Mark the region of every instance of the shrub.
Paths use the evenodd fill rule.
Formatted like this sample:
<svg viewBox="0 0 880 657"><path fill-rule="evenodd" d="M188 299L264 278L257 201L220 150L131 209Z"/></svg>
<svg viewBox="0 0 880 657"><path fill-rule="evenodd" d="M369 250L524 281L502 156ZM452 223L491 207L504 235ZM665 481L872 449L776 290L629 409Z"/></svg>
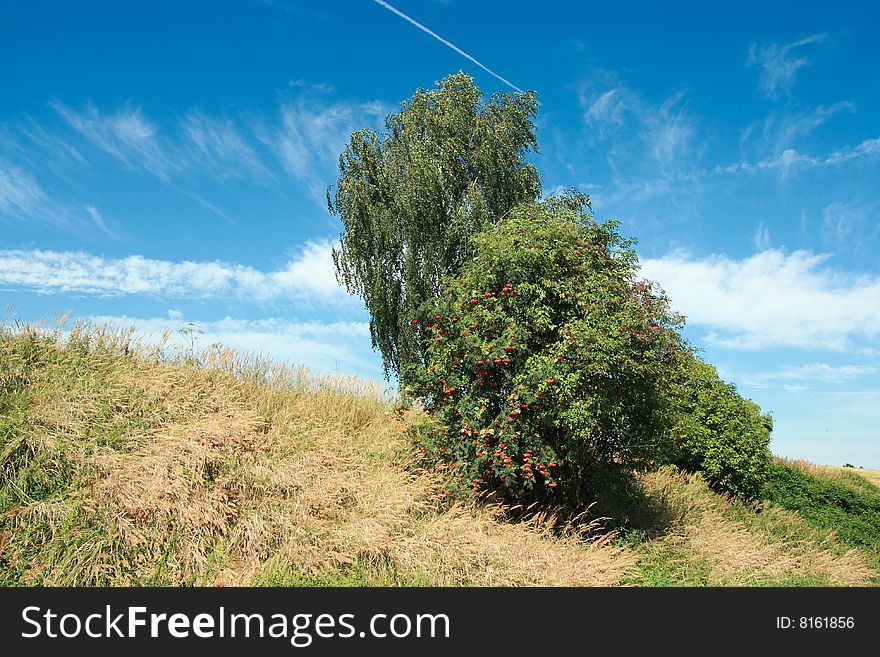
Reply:
<svg viewBox="0 0 880 657"><path fill-rule="evenodd" d="M669 390L676 420L672 430L672 437L677 449L675 463L686 470L703 472L706 478L725 490L748 497L755 496L766 479L771 460L769 445L772 420L769 414L763 414L755 403L740 396L733 385L721 380L714 367L703 362L688 350L679 352L680 374L678 380Z"/></svg>
<svg viewBox="0 0 880 657"><path fill-rule="evenodd" d="M594 223L586 196L572 195L546 203L519 206L504 221L473 239L476 255L448 285L442 297L424 303L420 317L412 319L426 345L426 366L410 371L414 385L407 391L419 398L434 422L422 445L451 469L453 486L472 491L495 490L516 501L556 496L578 504L591 499L600 484L624 469L646 463L663 451L667 425L665 387L680 340L665 298L649 285L636 280L637 259L630 242L619 235L616 222Z"/></svg>

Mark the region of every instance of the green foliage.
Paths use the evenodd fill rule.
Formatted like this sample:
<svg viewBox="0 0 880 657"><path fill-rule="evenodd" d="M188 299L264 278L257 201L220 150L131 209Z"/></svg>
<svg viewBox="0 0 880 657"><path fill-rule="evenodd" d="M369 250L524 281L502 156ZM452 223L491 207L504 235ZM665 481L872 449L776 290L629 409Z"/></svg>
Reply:
<svg viewBox="0 0 880 657"><path fill-rule="evenodd" d="M356 132L340 158L340 174L335 197L327 202L344 224L340 248L333 253L338 277L350 291L361 295L369 312L372 343L382 354L386 375L398 374L402 389L416 388L439 423L429 438L473 489L499 488L515 499L562 487L575 499L610 471L658 460L701 471L721 488L748 496L760 489L769 460L770 419L681 344L665 297L648 283L636 281L637 259L630 242L619 237L616 224L595 225L589 212L589 200L576 192L563 194L527 210L513 210L540 193L539 174L523 157L537 148L532 121L538 105L533 94L495 94L486 103L470 77L462 73L445 77L434 90L419 90L386 120L386 133ZM454 278L451 292L444 298L443 285ZM440 433L460 431L453 439Z"/></svg>
<svg viewBox="0 0 880 657"><path fill-rule="evenodd" d="M839 540L853 547L868 548L875 556L880 557L880 493L867 490L860 491L848 485L812 475L797 468L780 463L772 463L769 468L768 478L760 493L761 497L790 510L797 511L808 523L821 530L834 530Z"/></svg>
<svg viewBox="0 0 880 657"><path fill-rule="evenodd" d="M422 362L424 346L408 321L425 300L440 294L442 277L453 274L473 255L469 237L492 225L521 202L534 200L540 192L540 178L534 166L523 161L526 153L537 149L532 120L538 107L534 93L498 93L482 103L480 91L465 73L446 76L434 90L420 90L385 122L387 132L381 135L367 129L354 133L340 158L340 174L334 199L328 198L329 211L340 216L344 226L340 249L333 254L337 274L348 290L361 296L371 316L370 328L373 345L382 355L386 373L402 373L411 364Z"/></svg>
<svg viewBox="0 0 880 657"><path fill-rule="evenodd" d="M685 470L702 472L707 479L723 489L747 497L757 494L766 477L771 458L769 447L772 419L769 414L763 414L755 403L740 396L733 385L721 380L714 367L703 362L686 349L679 353L679 378L670 388L671 402L676 418L672 433L677 450L674 462Z"/></svg>
<svg viewBox="0 0 880 657"><path fill-rule="evenodd" d="M476 256L448 286L444 296L426 302L419 319L410 320L427 346L427 367L413 367L411 377L416 383L408 391L420 399L436 424L426 435L424 447L451 467L453 486L473 491L496 490L517 501L554 495L578 505L594 498L599 486L615 479L621 470L645 464L662 452L666 426L665 397L662 391L679 343L675 317L669 312L665 298L635 278L637 259L630 242L618 235L616 222L594 223L586 196L571 195L548 203L522 205L492 229L474 238Z"/></svg>

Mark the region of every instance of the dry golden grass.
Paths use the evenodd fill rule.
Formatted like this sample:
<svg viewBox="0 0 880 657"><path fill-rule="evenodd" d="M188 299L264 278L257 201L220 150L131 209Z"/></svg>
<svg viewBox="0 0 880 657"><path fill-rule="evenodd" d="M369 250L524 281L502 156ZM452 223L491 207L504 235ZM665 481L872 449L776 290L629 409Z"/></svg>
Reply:
<svg viewBox="0 0 880 657"><path fill-rule="evenodd" d="M202 367L170 362L133 344L129 334L117 335L83 328L67 343L26 331L0 337L0 358L10 365L9 381L27 390L26 416L6 451L18 458L17 472L49 473L54 493L19 500L5 518L0 543L0 564L18 564L17 583L52 585L202 584L241 585L267 580L267 573L293 573L304 580L329 581L356 566L388 575L381 582L435 585L615 585L633 566L636 557L600 533L552 532L553 519L536 517L529 522L507 523L493 507L439 509L435 501L437 484L431 474L415 474L393 463L405 443L406 423L390 418L385 390L353 379L310 377L307 371L237 357L231 351L215 348L202 355Z"/></svg>
<svg viewBox="0 0 880 657"><path fill-rule="evenodd" d="M810 529L799 515L772 507L759 512L713 493L701 478L664 470L642 476L647 491L673 518L665 534L642 545L625 547L595 526L558 526L554 517L540 514L513 523L497 505L439 506L437 475L398 465L407 449L407 427L422 420L412 411L400 421L390 415L392 401L383 386L344 377L315 377L304 369L271 364L215 346L200 355L199 364L167 357L161 349L138 344L133 332L117 333L98 327L76 326L63 341L59 331L32 327L0 328L0 512L0 583L51 585L247 585L253 583L531 586L592 586L636 582L653 565L685 572L684 580L703 584L750 585L809 579L835 585L861 585L877 577L860 551L842 549L833 536Z"/></svg>
<svg viewBox="0 0 880 657"><path fill-rule="evenodd" d="M837 586L852 586L865 585L878 575L872 568L866 555L855 549L844 549L836 544L834 535L813 530L798 514L775 507L769 508L756 515L742 503L719 495L711 491L701 476L665 469L643 476L643 481L650 494L660 499L673 513L674 521L668 534L656 539L655 549L672 547L675 552L689 554L706 566L711 582L717 585L740 586L774 583L787 580L814 580Z"/></svg>
<svg viewBox="0 0 880 657"><path fill-rule="evenodd" d="M869 481L873 485L880 488L880 470L867 469L857 468L853 474L863 477ZM840 468L841 471L852 472L852 468Z"/></svg>

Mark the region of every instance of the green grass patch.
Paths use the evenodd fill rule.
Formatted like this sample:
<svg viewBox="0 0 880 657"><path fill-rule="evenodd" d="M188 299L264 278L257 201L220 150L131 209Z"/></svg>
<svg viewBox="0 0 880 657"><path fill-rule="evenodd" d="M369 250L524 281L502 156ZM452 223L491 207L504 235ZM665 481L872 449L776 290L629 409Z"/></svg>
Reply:
<svg viewBox="0 0 880 657"><path fill-rule="evenodd" d="M781 507L798 512L811 526L824 531L834 531L839 541L849 546L865 549L880 561L880 491L859 485L850 485L811 475L796 468L775 462L770 469L768 479L762 491L762 497Z"/></svg>
<svg viewBox="0 0 880 657"><path fill-rule="evenodd" d="M640 545L635 543L633 547L640 553L640 560L636 569L622 580L622 584L649 587L704 587L713 585L710 566L705 559L696 558L680 545L668 540L656 540Z"/></svg>
<svg viewBox="0 0 880 657"><path fill-rule="evenodd" d="M315 573L302 571L294 565L275 559L269 561L260 572L256 574L251 583L254 586L279 587L423 587L432 585L429 576L422 575L402 577L393 563L386 559L374 559L362 557L349 564L341 565L328 572Z"/></svg>

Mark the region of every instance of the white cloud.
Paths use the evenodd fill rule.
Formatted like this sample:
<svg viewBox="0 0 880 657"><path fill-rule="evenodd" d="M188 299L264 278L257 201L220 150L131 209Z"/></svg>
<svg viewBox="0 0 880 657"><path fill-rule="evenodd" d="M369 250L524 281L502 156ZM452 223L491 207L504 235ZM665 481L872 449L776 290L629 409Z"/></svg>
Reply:
<svg viewBox="0 0 880 657"><path fill-rule="evenodd" d="M281 289L298 289L307 290L311 293L326 296L332 296L338 294L342 289L336 279L331 257L332 243L326 242L308 242L298 257L290 261L285 269L270 274L271 282Z"/></svg>
<svg viewBox="0 0 880 657"><path fill-rule="evenodd" d="M0 160L0 213L19 219L30 219L37 218L57 222L60 218L50 209L47 198L39 184L34 177L17 167Z"/></svg>
<svg viewBox="0 0 880 657"><path fill-rule="evenodd" d="M768 228L762 220L757 227L754 239L755 247L757 251L763 251L770 248L771 242Z"/></svg>
<svg viewBox="0 0 880 657"><path fill-rule="evenodd" d="M315 303L339 303L350 299L336 281L331 256L332 242L308 242L281 270L265 272L243 265L219 261L205 262L155 260L136 255L118 259L110 259L79 252L0 250L0 285L28 288L41 293L78 293L112 297L139 294L168 298L202 299L229 296L260 301L294 298L306 299Z"/></svg>
<svg viewBox="0 0 880 657"><path fill-rule="evenodd" d="M381 363L371 350L368 324L364 322L303 322L274 318L251 320L226 317L215 321L193 321L195 349L201 351L216 343L236 350L242 355L259 356L277 362L285 361L295 365L303 365L315 372L326 372L357 375L368 378L381 377ZM169 336L166 346L184 353L190 349L189 338L180 333L190 325L182 313L174 312L171 318L138 318L126 316L93 316L85 319L90 322L124 330L134 327L136 339L145 344L160 344L164 332Z"/></svg>
<svg viewBox="0 0 880 657"><path fill-rule="evenodd" d="M788 93L794 83L797 71L811 62L806 56L796 54L804 46L825 42L829 37L825 34L816 34L784 46L774 43L760 49L754 42L750 47L746 59L747 66L759 68L759 86L762 92L769 98L775 98Z"/></svg>
<svg viewBox="0 0 880 657"><path fill-rule="evenodd" d="M246 176L257 178L264 178L270 174L258 155L238 129L231 119L208 116L197 110L190 110L183 119L182 126L188 145L190 167L200 170L209 169L215 177L221 180Z"/></svg>
<svg viewBox="0 0 880 657"><path fill-rule="evenodd" d="M281 107L281 126L260 129L260 137L266 145L275 150L285 169L291 176L304 182L315 199L323 205L325 192L330 183L335 180L338 159L353 132L366 127L377 126L392 109L382 102L357 103L339 102L328 105L306 97Z"/></svg>
<svg viewBox="0 0 880 657"><path fill-rule="evenodd" d="M732 349L763 349L782 346L808 348L846 349L851 347L856 339L876 339L880 333L880 278L868 275L856 276L837 271L826 265L828 256L800 250L787 254L780 249L770 249L739 261L720 256L696 260L680 253L643 261L641 275L657 282L667 291L675 308L687 317L689 324L705 327L709 331L706 339L709 344Z"/></svg>
<svg viewBox="0 0 880 657"><path fill-rule="evenodd" d="M880 368L872 365L851 365L833 366L826 363L815 362L797 366L786 367L774 372L764 372L755 374L750 377L760 382L771 381L798 381L813 380L825 382L838 383L857 378L874 375L880 373Z"/></svg>
<svg viewBox="0 0 880 657"><path fill-rule="evenodd" d="M125 108L114 114L102 115L94 105L87 103L83 110L79 112L54 100L51 105L69 125L95 146L129 166L140 166L167 182L169 171L173 168L172 161L164 152L158 141L158 128L144 116L140 108Z"/></svg>

